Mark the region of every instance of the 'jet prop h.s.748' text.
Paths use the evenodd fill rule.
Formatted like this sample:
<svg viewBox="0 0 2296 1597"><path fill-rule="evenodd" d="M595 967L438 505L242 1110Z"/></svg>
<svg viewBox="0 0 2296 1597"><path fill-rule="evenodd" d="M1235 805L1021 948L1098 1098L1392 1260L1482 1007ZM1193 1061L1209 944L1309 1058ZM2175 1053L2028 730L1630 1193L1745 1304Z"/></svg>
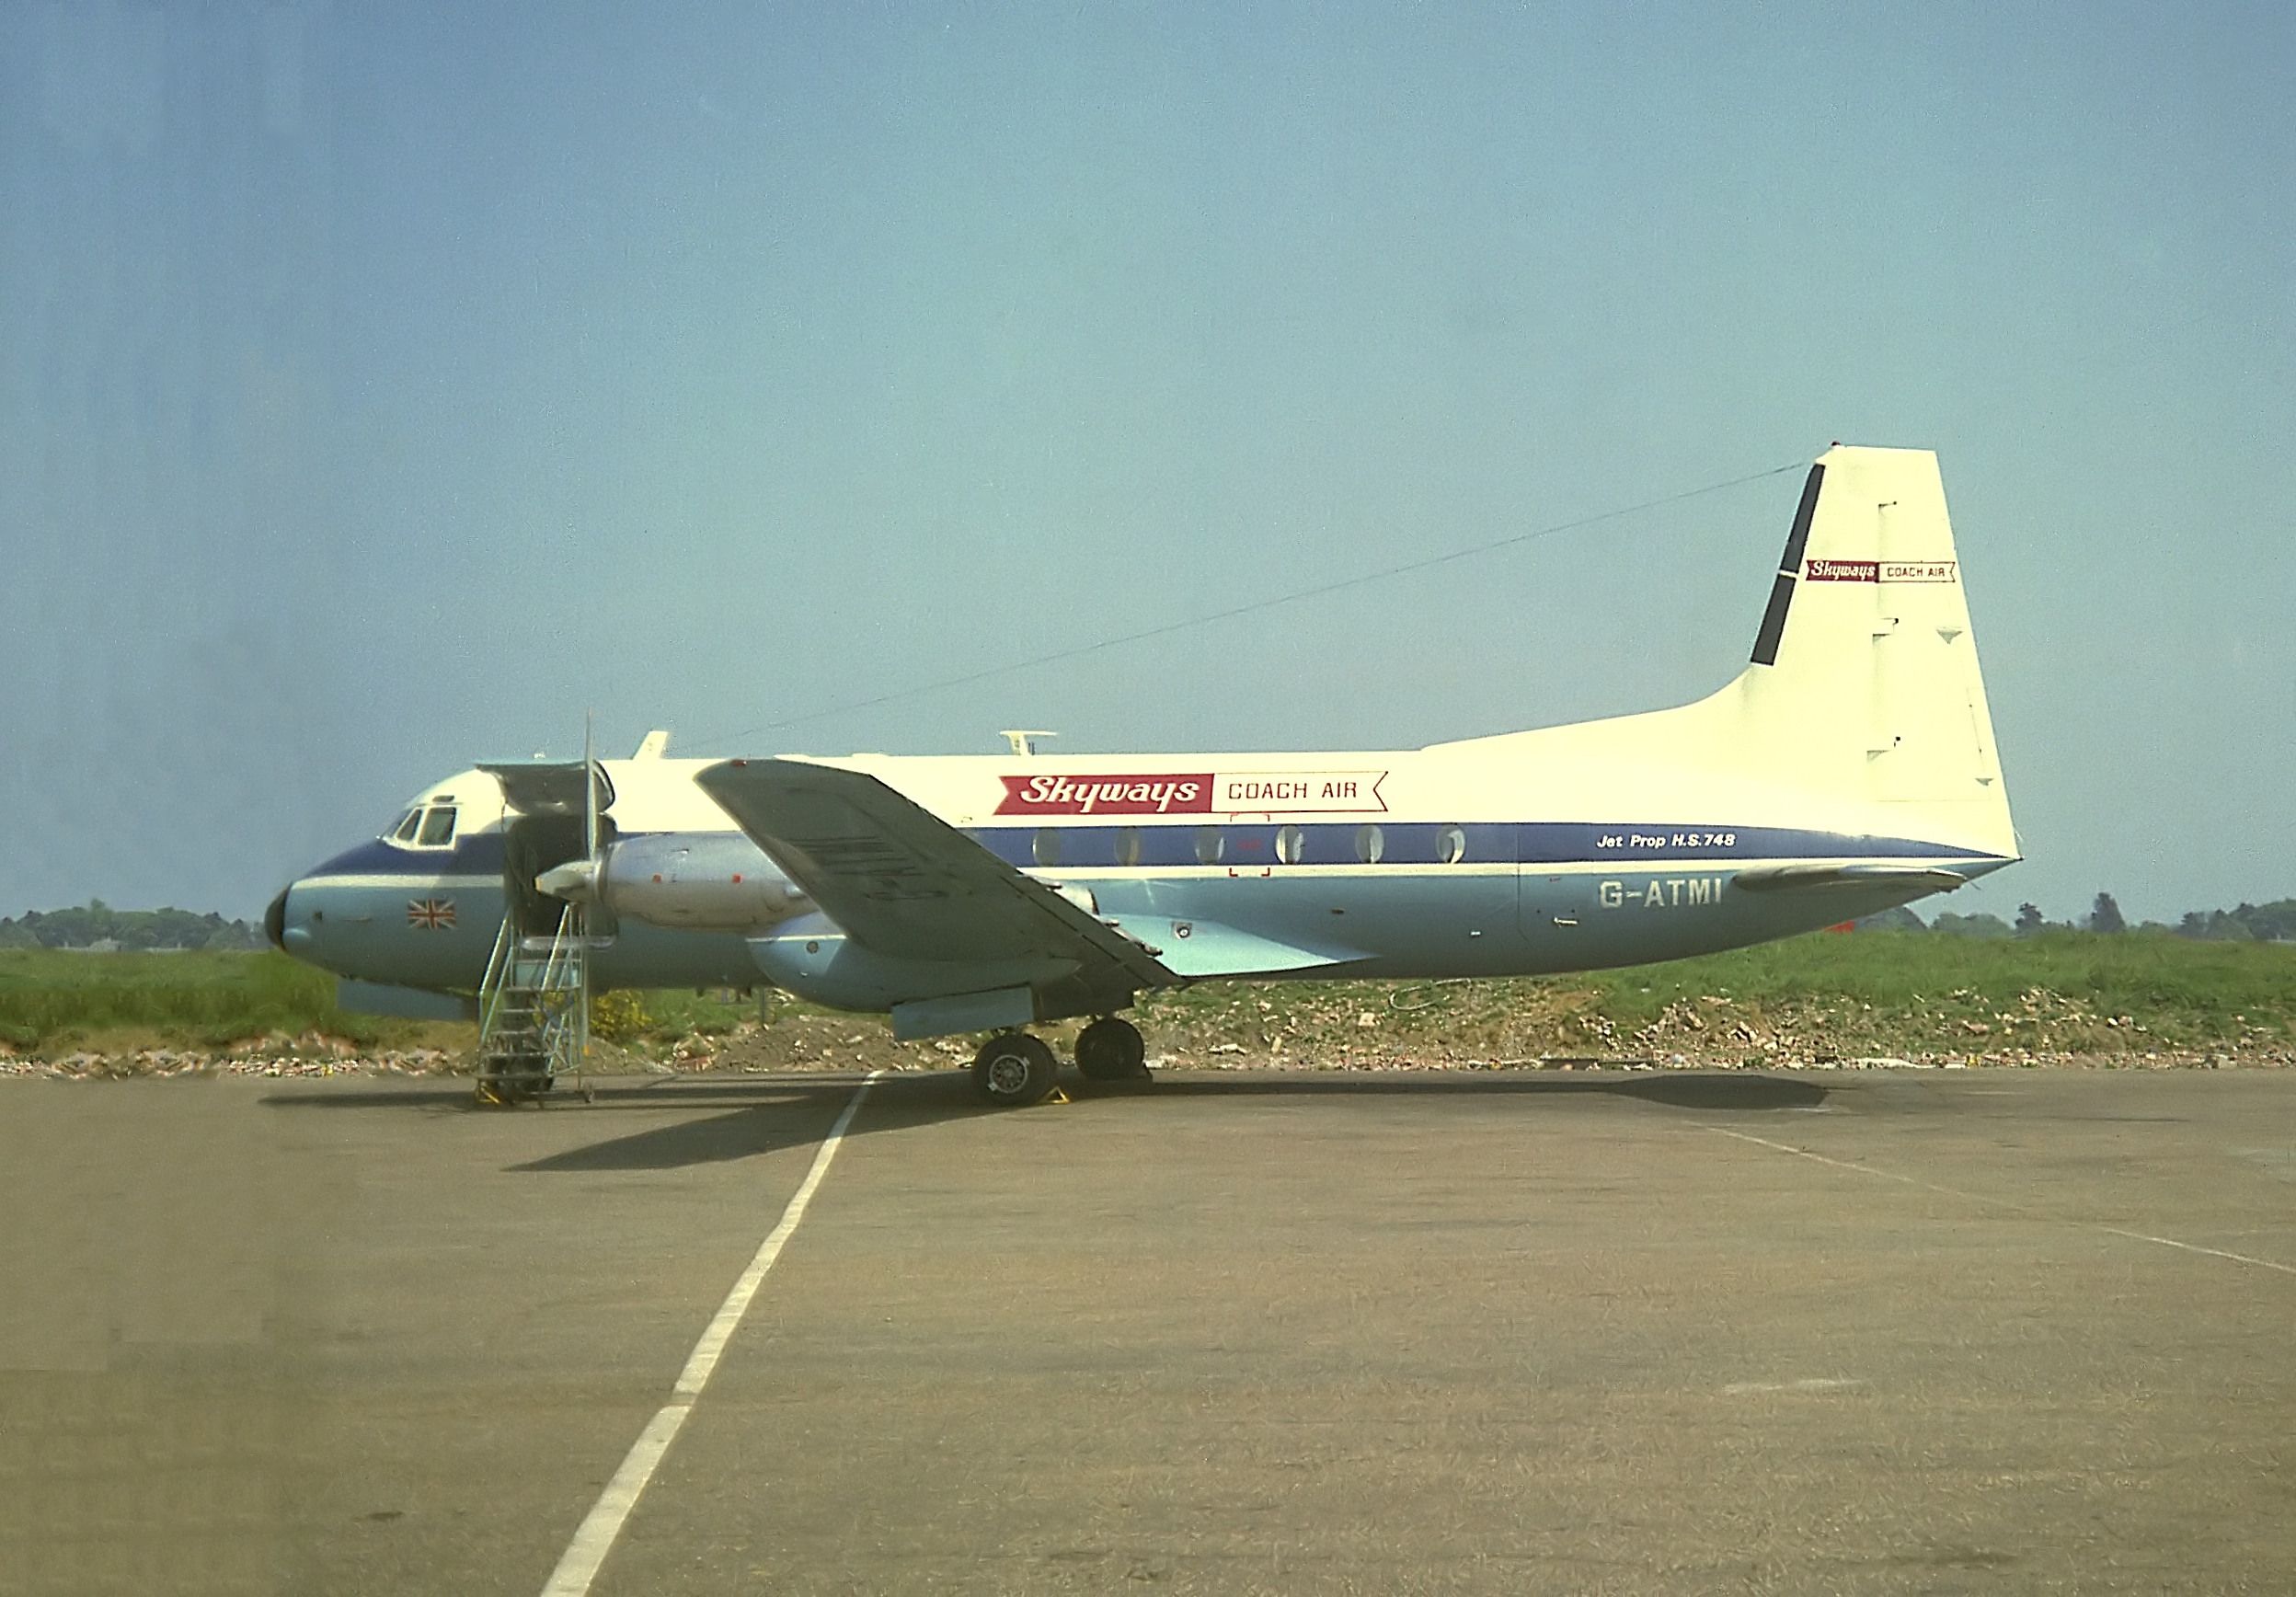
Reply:
<svg viewBox="0 0 2296 1597"><path fill-rule="evenodd" d="M502 947L555 935L579 908L591 982L602 986L771 985L837 1009L888 1012L900 1038L988 1032L971 1069L992 1101L1028 1104L1051 1091L1057 1062L1028 1027L1086 1016L1076 1061L1095 1079L1142 1073L1142 1038L1119 1014L1143 993L1213 978L1418 978L1558 972L1665 959L1782 937L1955 888L2018 856L1937 464L1930 452L1834 446L1808 472L1747 670L1717 693L1682 707L1401 751L1088 756L671 759L659 733L630 761L486 763L431 787L387 831L296 879L269 910L270 935L290 953L345 977L346 1001L474 992Z"/></svg>

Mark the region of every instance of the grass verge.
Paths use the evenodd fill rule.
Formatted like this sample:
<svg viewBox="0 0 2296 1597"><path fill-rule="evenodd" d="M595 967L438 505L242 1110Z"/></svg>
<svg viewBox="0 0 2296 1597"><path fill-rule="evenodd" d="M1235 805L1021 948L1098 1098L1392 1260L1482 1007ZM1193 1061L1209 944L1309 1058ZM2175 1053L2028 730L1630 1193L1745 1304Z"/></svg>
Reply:
<svg viewBox="0 0 2296 1597"><path fill-rule="evenodd" d="M2100 1053L2285 1047L2296 1037L2296 946L2062 933L2013 940L1966 939L1908 932L1816 936L1690 960L1553 978L1416 982L1213 982L1143 999L1138 1018L1157 1051L1341 1059L1401 1055L1494 1061L1676 1051L1751 1061L1768 1055ZM41 1055L159 1045L218 1049L257 1039L319 1035L366 1049L469 1046L471 1029L347 1013L336 1007L334 978L273 952L95 955L0 950L0 1046ZM754 1002L687 990L607 996L602 1037L650 1054L712 1044L754 1029ZM770 1009L784 1029L832 1025L828 1013L776 995ZM834 1017L839 1045L883 1036L881 1017Z"/></svg>

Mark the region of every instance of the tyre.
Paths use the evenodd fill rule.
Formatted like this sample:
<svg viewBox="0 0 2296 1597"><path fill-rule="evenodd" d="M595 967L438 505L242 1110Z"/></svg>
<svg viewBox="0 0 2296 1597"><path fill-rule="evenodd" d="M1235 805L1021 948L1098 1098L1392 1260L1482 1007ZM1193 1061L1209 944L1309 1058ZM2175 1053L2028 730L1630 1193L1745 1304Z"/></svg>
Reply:
<svg viewBox="0 0 2296 1597"><path fill-rule="evenodd" d="M970 1069L976 1087L988 1101L999 1107L1016 1108L1036 1104L1050 1094L1056 1082L1057 1063L1050 1048L1039 1039L1024 1033L1006 1033L992 1039L975 1056Z"/></svg>
<svg viewBox="0 0 2296 1597"><path fill-rule="evenodd" d="M1109 1081L1142 1078L1147 1074L1144 1061L1144 1042L1139 1030L1124 1019L1109 1017L1092 1022L1078 1037L1075 1049L1077 1063L1082 1074L1091 1081Z"/></svg>

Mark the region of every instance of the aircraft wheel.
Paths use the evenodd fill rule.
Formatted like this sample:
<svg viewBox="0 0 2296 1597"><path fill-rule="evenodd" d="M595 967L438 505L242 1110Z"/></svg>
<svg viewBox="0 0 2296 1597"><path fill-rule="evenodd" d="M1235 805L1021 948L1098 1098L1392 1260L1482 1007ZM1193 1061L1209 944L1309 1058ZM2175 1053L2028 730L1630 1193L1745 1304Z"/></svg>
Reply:
<svg viewBox="0 0 2296 1597"><path fill-rule="evenodd" d="M1005 1033L993 1038L980 1050L972 1062L971 1072L977 1089L994 1106L1009 1108L1024 1107L1039 1102L1050 1094L1056 1083L1057 1063L1050 1048L1036 1037L1023 1033Z"/></svg>
<svg viewBox="0 0 2296 1597"><path fill-rule="evenodd" d="M1127 1021L1111 1016L1094 1021L1080 1033L1075 1047L1076 1061L1082 1074L1091 1081L1109 1081L1146 1077L1144 1041L1139 1029Z"/></svg>

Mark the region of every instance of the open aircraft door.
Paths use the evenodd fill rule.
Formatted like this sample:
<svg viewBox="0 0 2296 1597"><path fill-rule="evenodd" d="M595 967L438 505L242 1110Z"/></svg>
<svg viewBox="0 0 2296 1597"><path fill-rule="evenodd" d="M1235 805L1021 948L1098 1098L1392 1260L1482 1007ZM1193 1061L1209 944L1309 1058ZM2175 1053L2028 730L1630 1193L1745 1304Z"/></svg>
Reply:
<svg viewBox="0 0 2296 1597"><path fill-rule="evenodd" d="M617 833L611 812L616 793L603 763L594 761L481 762L477 768L500 781L506 807L504 867L506 902L521 936L545 936L557 932L566 902L536 890L535 878L553 867L585 856L588 850L586 803L594 801L598 848L613 842ZM617 931L614 916L602 906L592 909L590 934L593 939L610 938ZM584 794L586 771L591 791Z"/></svg>

